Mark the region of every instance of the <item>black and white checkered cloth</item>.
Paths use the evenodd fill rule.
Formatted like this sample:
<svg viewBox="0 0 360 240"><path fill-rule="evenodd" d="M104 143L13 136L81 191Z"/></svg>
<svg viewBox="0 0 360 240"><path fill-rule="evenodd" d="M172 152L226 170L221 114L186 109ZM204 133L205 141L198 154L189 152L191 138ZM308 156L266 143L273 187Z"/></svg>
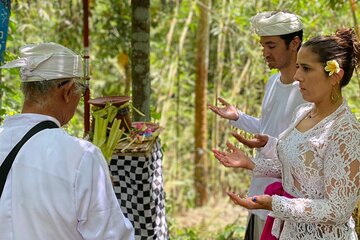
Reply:
<svg viewBox="0 0 360 240"><path fill-rule="evenodd" d="M149 239L165 240L169 239L169 235L167 226L165 210L165 199L163 186L162 169L162 158L163 156L160 141L161 140L157 139L152 150L148 156L131 156L131 153L122 155L113 155L109 168L112 175L113 175L114 189L120 205L124 214L132 223L135 228L135 240L151 240Z"/></svg>

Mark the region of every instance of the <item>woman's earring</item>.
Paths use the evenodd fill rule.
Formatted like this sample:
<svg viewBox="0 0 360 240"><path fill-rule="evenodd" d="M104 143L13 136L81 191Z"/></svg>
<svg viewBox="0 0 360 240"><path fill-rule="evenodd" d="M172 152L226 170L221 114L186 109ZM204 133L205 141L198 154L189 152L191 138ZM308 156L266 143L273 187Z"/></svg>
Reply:
<svg viewBox="0 0 360 240"><path fill-rule="evenodd" d="M340 98L339 94L337 93L334 86L333 87L331 93L331 99L332 103L336 103Z"/></svg>

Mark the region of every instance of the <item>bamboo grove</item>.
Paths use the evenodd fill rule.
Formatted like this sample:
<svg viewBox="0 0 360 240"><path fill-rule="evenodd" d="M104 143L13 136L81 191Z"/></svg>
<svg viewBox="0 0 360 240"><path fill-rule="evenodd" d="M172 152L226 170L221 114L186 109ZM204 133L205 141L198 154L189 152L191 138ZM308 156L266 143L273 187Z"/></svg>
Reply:
<svg viewBox="0 0 360 240"><path fill-rule="evenodd" d="M347 1L321 0L316 1L256 0L252 1L238 0L164 0L150 2L150 73L151 89L150 110L152 121L158 122L164 129L160 136L164 152L164 174L167 205L170 211L176 211L204 204L210 198L223 195L230 185L240 192L246 191L250 178L247 172L226 169L220 166L210 153L212 147L224 148L227 140L235 142L230 136L230 128L227 122L216 117L204 108L206 102L214 104L217 97L221 96L246 112L255 116L259 114L264 85L271 73L262 58L261 49L256 36L251 31L248 18L260 11L281 9L292 11L300 16L305 26L304 34L305 40L318 34L331 34L338 28L345 26L358 28L359 4L351 0ZM99 0L90 2L90 53L91 87L92 97L131 94L131 64L130 60L131 48L131 0ZM14 54L22 44L45 41L58 42L82 53L82 0L70 0L44 1L38 0L26 1L16 0L12 5L6 60L16 58ZM1 115L12 114L19 111L22 96L16 91L19 81L15 81L13 76L1 74ZM356 75L344 94L353 110L360 119L360 78ZM79 108L76 116L68 126L68 131L81 137L83 110ZM207 65L206 80L202 85L199 81L198 63ZM201 103L201 112L196 112ZM132 95L133 99L143 97ZM199 191L204 191L198 199ZM199 54L207 57L202 60ZM194 135L202 137L197 140Z"/></svg>

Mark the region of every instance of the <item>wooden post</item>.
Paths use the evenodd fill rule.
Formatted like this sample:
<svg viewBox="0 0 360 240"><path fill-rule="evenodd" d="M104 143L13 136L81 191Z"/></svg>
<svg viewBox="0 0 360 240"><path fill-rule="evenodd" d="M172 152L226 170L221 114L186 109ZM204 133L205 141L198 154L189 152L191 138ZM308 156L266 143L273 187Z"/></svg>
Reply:
<svg viewBox="0 0 360 240"><path fill-rule="evenodd" d="M209 24L210 4L210 0L201 0L198 4L200 11L197 40L196 72L195 93L195 160L194 179L196 195L195 202L196 206L202 206L206 204L208 200L207 177L208 179L207 136L207 84L208 72L209 50Z"/></svg>
<svg viewBox="0 0 360 240"><path fill-rule="evenodd" d="M133 117L134 121L150 121L150 97L151 93L150 76L150 10L149 12L150 4L150 0L131 0L132 12L132 25L131 48L132 51L131 56L131 65L132 87L132 98L133 106L145 115L143 117L135 111L133 111Z"/></svg>

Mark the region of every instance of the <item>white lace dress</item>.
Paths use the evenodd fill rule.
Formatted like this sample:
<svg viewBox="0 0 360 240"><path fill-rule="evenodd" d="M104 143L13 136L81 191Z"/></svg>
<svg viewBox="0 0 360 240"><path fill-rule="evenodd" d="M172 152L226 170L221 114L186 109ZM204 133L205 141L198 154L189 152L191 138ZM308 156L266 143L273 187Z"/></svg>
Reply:
<svg viewBox="0 0 360 240"><path fill-rule="evenodd" d="M324 119L312 128L304 132L299 131L294 127L313 109L313 104L305 104L300 107L290 127L281 134L276 144L269 143L270 147L266 150L271 156L271 145L276 147L278 159L254 159L256 166L253 173L260 176L282 177L284 190L295 198L291 199L276 195L272 196L272 216L285 222L280 238L290 240L298 239L307 240L324 239L328 240L351 239L358 239L355 232L355 223L351 216L360 195L360 124L351 112L345 100L342 105L333 113Z"/></svg>

